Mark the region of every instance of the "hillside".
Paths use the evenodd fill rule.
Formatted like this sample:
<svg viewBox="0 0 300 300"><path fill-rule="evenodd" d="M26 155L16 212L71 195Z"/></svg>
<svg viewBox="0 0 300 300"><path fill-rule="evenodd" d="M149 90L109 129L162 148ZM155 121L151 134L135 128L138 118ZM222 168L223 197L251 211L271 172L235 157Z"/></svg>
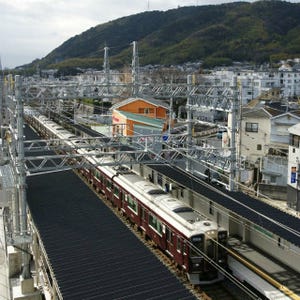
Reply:
<svg viewBox="0 0 300 300"><path fill-rule="evenodd" d="M66 66L77 67L91 67L102 68L103 48L107 45L110 49L110 61L112 68L130 64L132 52L131 41L138 41L140 65L153 64L177 64L189 61L203 60L207 66L229 64L233 61L247 61L255 63L270 62L289 57L300 57L300 3L291 3L283 1L270 0L268 1L259 1L252 3L240 2L218 5L184 7L163 12L159 11L146 12L122 18L99 25L69 39L45 57L30 64L32 66L37 63L43 68L49 68Z"/></svg>

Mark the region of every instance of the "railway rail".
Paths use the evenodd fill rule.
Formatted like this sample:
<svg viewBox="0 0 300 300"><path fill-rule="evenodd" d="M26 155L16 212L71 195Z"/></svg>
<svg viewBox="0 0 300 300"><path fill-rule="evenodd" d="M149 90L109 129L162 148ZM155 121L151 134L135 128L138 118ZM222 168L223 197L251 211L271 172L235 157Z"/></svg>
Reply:
<svg viewBox="0 0 300 300"><path fill-rule="evenodd" d="M194 289L195 291L195 293L200 293L200 297L202 297L198 299L209 299L209 298L213 299L217 299L220 297L222 297L222 299L226 299L226 297L223 293L223 296L216 296L208 295L210 296L205 295L202 291L198 289ZM170 268L174 267L172 263L166 258L162 258L162 260L166 266L167 266ZM155 252L162 253L157 251L158 249L152 245L154 243L150 243L149 247L152 247L153 249L152 253L153 252ZM175 274L180 273L182 273L175 268L174 272L173 273L175 272ZM214 284L213 286L214 286L213 290L219 290L219 288L216 288ZM230 298L227 299L233 299L233 298L230 294ZM186 280L182 279L182 282L185 283L185 281ZM131 227L129 223L127 227ZM106 202L110 202L112 201L108 201ZM297 299L296 297L295 299ZM98 193L97 194L98 196ZM215 297L217 298L214 298Z"/></svg>
<svg viewBox="0 0 300 300"><path fill-rule="evenodd" d="M74 169L74 171L79 178L89 186L89 187L105 205L111 209L111 210L126 226L167 268L175 275L178 279L197 299L202 300L237 300L237 298L226 288L224 284L220 282L210 285L201 286L197 285L192 285L188 280L184 272L182 272L170 257L160 249L157 246L152 240L146 238L143 231L139 230L137 226L134 224L119 210L103 195L98 192L86 179L78 169Z"/></svg>

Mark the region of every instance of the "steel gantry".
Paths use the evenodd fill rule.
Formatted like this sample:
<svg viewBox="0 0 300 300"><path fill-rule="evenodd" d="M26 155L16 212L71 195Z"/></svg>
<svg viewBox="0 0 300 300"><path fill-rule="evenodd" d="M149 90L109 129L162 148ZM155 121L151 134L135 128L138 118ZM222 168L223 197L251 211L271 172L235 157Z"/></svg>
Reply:
<svg viewBox="0 0 300 300"><path fill-rule="evenodd" d="M87 148L91 151L88 156L95 157L95 164L107 164L104 158L109 155L114 158L113 165L153 162L167 162L172 164L179 160L186 160L186 170L190 171L192 161L203 161L207 166L225 169L229 174L229 189L234 191L236 157L235 144L235 137L237 130L237 115L238 99L236 82L232 87L226 88L215 86L213 82L208 81L197 84L193 76L188 76L187 83L144 83L140 80L137 47L137 42L133 42L134 51L132 64L133 68L131 81L123 80L124 74L109 71L108 48L105 49L104 68L103 76L92 79L87 79L74 77L69 80L48 80L40 78L25 78L8 76L6 79L1 75L0 94L2 161L9 161L12 167L17 189L17 198L14 206L20 216L14 225L14 243L20 245L23 250L23 278L29 278L29 260L27 250L30 239L27 223L26 212L26 177L41 172L50 172L75 168L85 168L89 167L80 152L74 153L74 149ZM67 149L63 140L54 140L24 141L24 114L32 113L31 109L24 112L24 104L46 109L48 103L86 98L96 99L103 98L111 99L115 98L122 99L131 95L136 97L148 95L152 98L168 99L186 99L186 109L188 113L187 123L188 132L184 135L178 135L169 133L167 137L160 135L142 136L126 137L87 138L83 146L79 146L74 142L72 149ZM217 151L203 147L195 147L192 143L192 131L193 113L204 108L222 111L232 114L230 159L212 160L217 157ZM46 149L53 151L53 155L37 155ZM160 145L159 149L154 149L152 145ZM57 154L57 150L63 150L64 154ZM123 146L127 146L126 151Z"/></svg>

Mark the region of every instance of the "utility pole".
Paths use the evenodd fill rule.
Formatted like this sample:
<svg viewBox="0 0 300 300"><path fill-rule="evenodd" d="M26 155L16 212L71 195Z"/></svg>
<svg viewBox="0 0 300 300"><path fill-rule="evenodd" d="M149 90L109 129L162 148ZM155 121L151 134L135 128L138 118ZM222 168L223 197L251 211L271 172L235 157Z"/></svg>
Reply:
<svg viewBox="0 0 300 300"><path fill-rule="evenodd" d="M20 237L25 239L21 246L22 250L22 273L23 279L29 279L30 277L29 259L28 252L28 243L26 242L28 234L27 217L26 191L26 175L24 161L25 156L24 153L24 121L23 117L24 113L23 100L21 94L21 78L18 74L15 78L15 96L16 100L17 128L17 137L16 146L17 150L16 165L17 181L19 198L20 218Z"/></svg>
<svg viewBox="0 0 300 300"><path fill-rule="evenodd" d="M103 67L105 78L104 76L105 85L107 86L106 91L107 95L111 94L110 93L109 84L110 86L110 70L109 57L108 53L109 47L105 46L107 47L104 47L104 58Z"/></svg>
<svg viewBox="0 0 300 300"><path fill-rule="evenodd" d="M132 96L135 97L138 95L139 83L139 62L138 51L137 42L135 41L131 44L133 44L133 49L132 68Z"/></svg>
<svg viewBox="0 0 300 300"><path fill-rule="evenodd" d="M186 167L186 171L190 172L191 170L191 161L189 157L191 145L192 145L192 119L191 100L192 80L192 75L188 75L187 78L187 101L186 105L187 117L187 154Z"/></svg>
<svg viewBox="0 0 300 300"><path fill-rule="evenodd" d="M230 164L229 185L229 191L234 191L236 188L235 179L236 181L236 160L237 162L236 153L236 124L237 120L238 104L237 82L237 78L235 75L233 78L232 90L233 90L232 110L232 114L231 135L231 143L230 147L231 151Z"/></svg>

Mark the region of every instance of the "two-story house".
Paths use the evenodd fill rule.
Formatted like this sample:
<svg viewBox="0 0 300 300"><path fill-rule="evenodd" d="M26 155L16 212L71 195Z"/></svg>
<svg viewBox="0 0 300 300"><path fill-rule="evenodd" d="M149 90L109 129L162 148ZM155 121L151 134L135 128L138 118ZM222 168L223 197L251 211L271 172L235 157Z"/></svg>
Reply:
<svg viewBox="0 0 300 300"><path fill-rule="evenodd" d="M113 135L117 135L130 136L142 134L142 135L151 134L160 134L166 130L171 123L169 119L169 106L164 102L159 100L153 99L140 98L130 98L113 105L111 109L112 115Z"/></svg>
<svg viewBox="0 0 300 300"><path fill-rule="evenodd" d="M300 123L300 115L296 112L285 112L265 106L251 109L245 108L243 111L241 124L240 137L238 144L238 153L248 162L248 167L254 170L253 182L258 188L260 193L267 195L274 199L286 200L286 187L288 162L287 162L289 139L289 134L288 129L295 124Z"/></svg>

